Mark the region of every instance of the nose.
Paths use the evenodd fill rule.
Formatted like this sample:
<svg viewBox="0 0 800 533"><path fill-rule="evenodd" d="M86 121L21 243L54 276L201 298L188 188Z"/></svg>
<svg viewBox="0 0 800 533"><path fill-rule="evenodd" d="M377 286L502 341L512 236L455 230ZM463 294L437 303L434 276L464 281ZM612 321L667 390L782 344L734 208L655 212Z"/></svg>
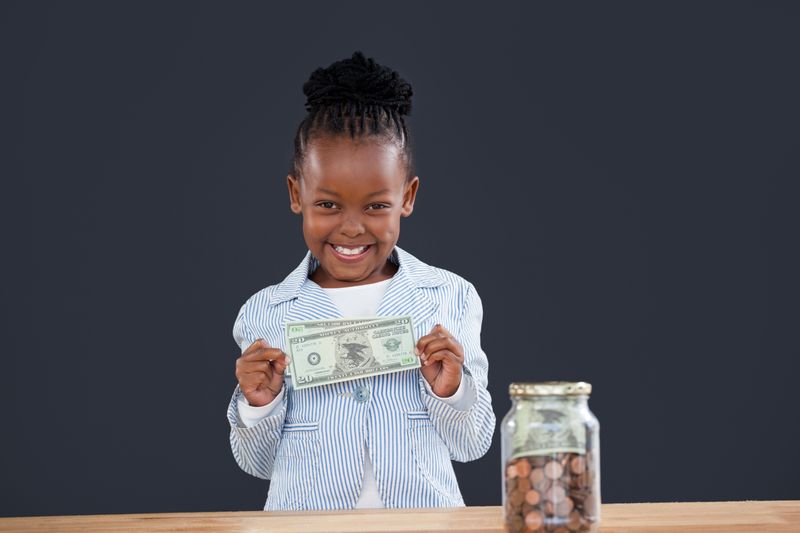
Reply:
<svg viewBox="0 0 800 533"><path fill-rule="evenodd" d="M346 218L340 229L341 233L349 238L353 238L365 233L365 227L358 215L351 215Z"/></svg>

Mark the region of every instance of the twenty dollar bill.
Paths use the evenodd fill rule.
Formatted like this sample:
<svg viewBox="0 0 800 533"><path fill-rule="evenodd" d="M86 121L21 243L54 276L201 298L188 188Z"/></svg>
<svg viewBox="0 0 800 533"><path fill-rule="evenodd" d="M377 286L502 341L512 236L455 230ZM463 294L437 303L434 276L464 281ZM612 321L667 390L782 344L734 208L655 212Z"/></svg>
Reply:
<svg viewBox="0 0 800 533"><path fill-rule="evenodd" d="M339 320L335 326L328 321L293 323L287 324L287 336L291 374L296 389L300 389L421 367L420 362L414 351L415 343L411 316L370 319L365 321L349 320Z"/></svg>
<svg viewBox="0 0 800 533"><path fill-rule="evenodd" d="M288 347L290 343L289 338L304 336L322 331L326 331L337 328L355 324L374 321L380 317L374 317L372 318L344 318L289 322L286 326L286 335L287 339L286 346ZM286 370L286 375L292 376L291 368L291 364Z"/></svg>

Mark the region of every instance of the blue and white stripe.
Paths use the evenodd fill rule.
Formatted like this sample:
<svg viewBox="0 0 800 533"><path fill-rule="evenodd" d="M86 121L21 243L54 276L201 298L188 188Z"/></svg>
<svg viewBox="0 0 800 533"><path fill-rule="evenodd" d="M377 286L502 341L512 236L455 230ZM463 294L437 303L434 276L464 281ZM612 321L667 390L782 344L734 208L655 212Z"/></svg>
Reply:
<svg viewBox="0 0 800 533"><path fill-rule="evenodd" d="M264 510L351 509L356 505L363 477L363 454L367 445L381 498L387 508L430 507L452 507L465 505L450 460L465 462L482 457L489 448L496 423L487 386L488 360L480 345L482 303L473 285L454 273L428 265L396 246L389 259L399 266L379 306L377 316L412 315L417 339L426 334L439 322L461 342L465 351L464 380L472 400L469 410L460 411L429 394L418 369L295 391L287 375L281 408L255 426L243 428L238 419L237 402L242 393L237 385L228 407L231 449L238 465L249 474L271 481ZM247 300L235 320L233 335L242 351L260 337L285 351L285 323L291 321L341 317L340 311L322 289L307 278L320 264L309 250L301 264L279 284L266 287ZM371 391L367 401L356 401L352 392L362 386Z"/></svg>

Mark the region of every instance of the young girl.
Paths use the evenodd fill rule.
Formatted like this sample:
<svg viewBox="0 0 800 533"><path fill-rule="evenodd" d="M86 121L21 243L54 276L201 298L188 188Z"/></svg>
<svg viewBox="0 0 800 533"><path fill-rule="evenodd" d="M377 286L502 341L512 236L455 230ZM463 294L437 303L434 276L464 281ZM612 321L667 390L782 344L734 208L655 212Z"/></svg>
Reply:
<svg viewBox="0 0 800 533"><path fill-rule="evenodd" d="M490 445L496 422L487 388L488 360L480 345L482 303L473 285L454 273L427 265L397 245L401 217L411 215L420 179L414 174L409 133L404 118L411 110L412 87L394 72L357 52L350 58L316 70L304 85L307 114L297 130L293 165L287 180L291 210L302 216L304 238L309 250L302 262L282 282L262 289L244 302L235 321L233 335L242 352L235 365L238 382L228 408L231 448L237 464L249 474L271 481L264 510L343 509L374 507L444 507L465 505L450 460L467 462L484 456ZM421 368L299 390L294 389L286 370L285 324L292 320L412 315Z"/></svg>

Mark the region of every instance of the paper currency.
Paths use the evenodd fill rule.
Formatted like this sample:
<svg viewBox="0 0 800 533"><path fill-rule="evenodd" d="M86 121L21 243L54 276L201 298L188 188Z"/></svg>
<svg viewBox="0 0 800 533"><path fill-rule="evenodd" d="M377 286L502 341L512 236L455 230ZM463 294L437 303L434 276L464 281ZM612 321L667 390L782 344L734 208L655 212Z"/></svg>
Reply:
<svg viewBox="0 0 800 533"><path fill-rule="evenodd" d="M372 322L380 319L382 317L373 317L371 318L359 318L349 319L345 318L292 322L287 323L286 330L288 339L295 337L303 336L342 327L368 322Z"/></svg>
<svg viewBox="0 0 800 533"><path fill-rule="evenodd" d="M295 389L300 389L421 367L420 362L414 351L416 342L413 336L412 317L385 317L373 319L340 319L336 321L314 321L287 323L287 342L291 373Z"/></svg>
<svg viewBox="0 0 800 533"><path fill-rule="evenodd" d="M289 322L286 327L287 347L287 352L291 338L310 334L350 325L378 320L381 317L374 317L370 318L353 318L349 319L345 318L318 320ZM291 365L285 369L285 374L292 377Z"/></svg>

